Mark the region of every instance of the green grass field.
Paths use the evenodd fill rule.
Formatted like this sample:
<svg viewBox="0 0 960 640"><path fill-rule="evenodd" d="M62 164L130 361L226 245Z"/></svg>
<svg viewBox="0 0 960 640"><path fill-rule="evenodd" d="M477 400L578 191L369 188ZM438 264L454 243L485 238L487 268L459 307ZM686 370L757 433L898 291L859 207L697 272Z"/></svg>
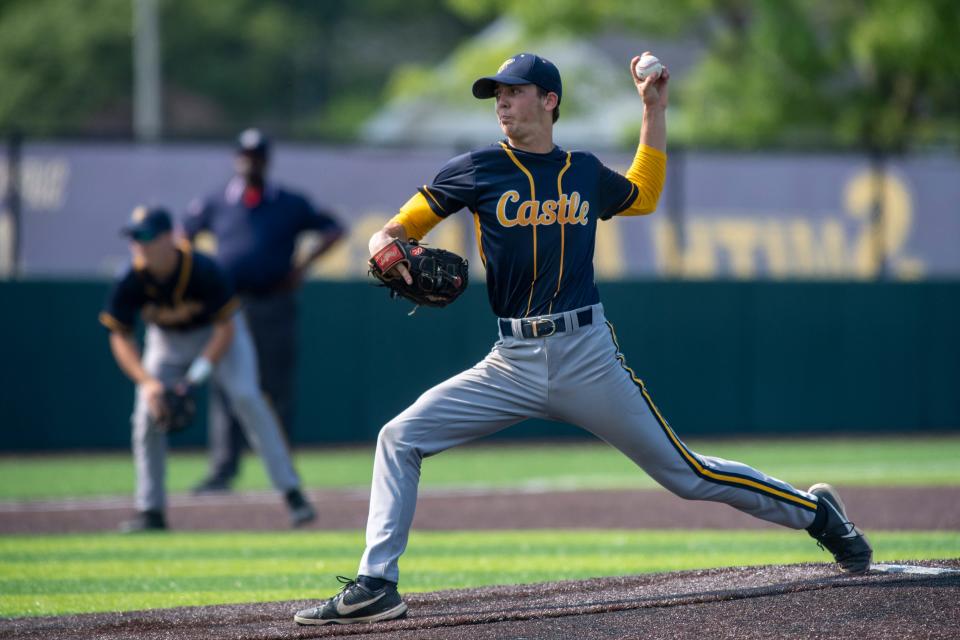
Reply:
<svg viewBox="0 0 960 640"><path fill-rule="evenodd" d="M960 486L960 437L916 438L772 440L762 441L689 441L690 447L702 454L741 461L800 487L824 480L840 486ZM616 488L650 488L656 485L621 454L603 443L590 442L523 446L476 446L460 448L431 458L423 465L422 487L547 487L561 489ZM130 454L119 453L93 455L51 455L22 457L0 456L0 500L15 500L131 494L134 476ZM374 449L370 447L302 451L295 458L307 488L369 487ZM168 470L168 488L171 492L186 491L206 473L206 459L204 453L173 453ZM237 489L267 489L270 485L258 459L248 456Z"/></svg>
<svg viewBox="0 0 960 640"><path fill-rule="evenodd" d="M123 537L119 534L21 537L0 537L0 616L35 616L73 612L118 611L189 605L285 600L328 597L339 587L335 575L353 576L363 543L361 532L280 532L272 533L174 533ZM404 592L500 584L512 584L712 567L823 561L829 558L805 534L793 532L707 531L686 532L668 531L536 531L492 532L413 532L409 551L402 561ZM872 532L878 561L960 557L960 532Z"/></svg>
<svg viewBox="0 0 960 640"><path fill-rule="evenodd" d="M111 533L92 535L0 536L0 615L5 617L327 597L338 588L334 575L353 576L363 545L363 532L296 532L173 533L127 537ZM805 534L787 531L629 531L413 532L408 553L402 558L404 592L714 567L829 560ZM701 453L743 461L800 486L824 480L843 486L960 486L960 437L856 440L834 439L750 441L690 441L690 446ZM653 487L652 482L617 452L599 443L467 447L425 461L422 484L428 487L476 487L632 488ZM87 455L0 457L0 500L63 499L73 497L129 495L133 488L133 472L129 454ZM309 488L368 487L373 448L305 451L298 455L298 467ZM960 532L870 532L878 561L960 558ZM168 476L171 492L184 491L204 473L206 463L202 453L177 453L172 456ZM257 460L247 459L238 489L267 489L268 483Z"/></svg>

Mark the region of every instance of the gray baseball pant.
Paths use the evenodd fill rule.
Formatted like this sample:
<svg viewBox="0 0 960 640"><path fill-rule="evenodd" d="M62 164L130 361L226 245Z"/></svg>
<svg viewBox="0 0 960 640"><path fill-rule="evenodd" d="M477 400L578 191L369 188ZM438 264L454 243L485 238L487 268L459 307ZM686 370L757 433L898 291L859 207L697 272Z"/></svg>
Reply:
<svg viewBox="0 0 960 640"><path fill-rule="evenodd" d="M224 390L249 442L261 457L274 487L282 493L300 486L300 481L294 469L275 416L262 395L258 379L256 354L243 314L238 312L234 317L235 333L230 346L212 373L212 381ZM138 387L132 420L133 428L132 440L137 481L135 504L138 511L156 510L161 512L165 506L165 465L167 446L167 435L153 427L142 389ZM165 383L173 383L182 379L193 360L199 355L211 336L212 326L186 331L170 331L151 324L146 331L143 364L148 373Z"/></svg>
<svg viewBox="0 0 960 640"><path fill-rule="evenodd" d="M602 304L592 306L592 324L580 327L576 310L562 314L568 331L543 338L520 338L504 334L480 363L426 391L416 402L384 426L378 438L364 551L358 574L399 581L398 559L405 549L415 510L422 458L501 430L527 418L558 420L582 427L620 450L662 486L684 499L722 502L761 519L796 529L807 528L815 518L817 498L741 463L696 454L679 439L657 409L641 381L626 364L611 324L605 322ZM518 321L512 320L515 333Z"/></svg>
<svg viewBox="0 0 960 640"><path fill-rule="evenodd" d="M282 433L289 439L293 423L298 321L298 302L295 291L286 291L264 296L241 295L243 311L255 346L261 388L278 419ZM242 430L221 390L215 386L210 393L208 407L208 427L210 468L208 479L231 481L238 473L245 440Z"/></svg>

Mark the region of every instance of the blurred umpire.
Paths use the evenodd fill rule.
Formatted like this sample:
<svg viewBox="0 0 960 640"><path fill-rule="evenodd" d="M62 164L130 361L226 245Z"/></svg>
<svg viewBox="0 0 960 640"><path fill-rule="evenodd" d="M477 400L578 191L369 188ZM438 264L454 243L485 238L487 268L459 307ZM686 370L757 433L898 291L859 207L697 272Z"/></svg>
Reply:
<svg viewBox="0 0 960 640"><path fill-rule="evenodd" d="M315 207L305 197L267 181L266 177L270 154L270 143L258 129L248 129L239 134L234 162L236 175L221 189L205 199L198 199L190 204L182 226L192 242L201 231L211 232L217 242L216 260L229 276L241 300L253 337L258 358L261 387L277 415L283 431L289 436L294 417L294 393L298 324L297 292L311 264L333 246L343 235L344 229L329 212ZM243 434L222 390L215 387L209 406L210 469L206 478L193 489L197 493L228 491L238 471L240 455L244 445ZM319 241L302 262L294 264L294 254L299 234L309 231L319 233Z"/></svg>

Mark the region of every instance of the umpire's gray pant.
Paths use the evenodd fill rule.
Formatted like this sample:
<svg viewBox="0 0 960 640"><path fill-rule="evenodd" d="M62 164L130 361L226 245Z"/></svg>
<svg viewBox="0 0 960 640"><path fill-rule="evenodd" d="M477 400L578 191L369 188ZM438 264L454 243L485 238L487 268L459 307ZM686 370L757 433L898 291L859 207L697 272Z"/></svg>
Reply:
<svg viewBox="0 0 960 640"><path fill-rule="evenodd" d="M617 344L612 326L605 322L602 305L592 306L593 323L579 328L575 311L564 314L566 326L578 328L544 338L503 337L480 363L429 390L381 430L376 451L365 547L358 574L399 581L398 559L405 549L415 509L422 458L494 432L531 417L562 421L582 427L620 450L665 488L685 499L723 502L756 517L799 530L811 525L818 505L816 497L740 463L701 455L687 448L663 418L640 379L627 366Z"/></svg>
<svg viewBox="0 0 960 640"><path fill-rule="evenodd" d="M235 333L227 352L215 367L211 379L225 391L249 442L262 458L273 486L282 493L299 487L300 483L275 417L262 395L257 374L256 354L242 312L234 315ZM135 504L139 511L155 510L162 511L165 506L165 464L167 445L167 435L153 427L143 389L138 386L132 419L133 429L132 439L137 481ZM143 364L148 373L165 383L172 383L182 379L193 360L199 355L211 336L212 327L205 327L183 332L167 330L151 324L146 331Z"/></svg>
<svg viewBox="0 0 960 640"><path fill-rule="evenodd" d="M289 440L294 418L296 358L298 325L298 303L296 291L285 291L265 296L241 295L243 311L255 346L261 388L278 420L281 430ZM208 428L210 469L207 478L214 480L230 481L237 475L245 440L240 425L222 391L214 385L209 396L208 413Z"/></svg>

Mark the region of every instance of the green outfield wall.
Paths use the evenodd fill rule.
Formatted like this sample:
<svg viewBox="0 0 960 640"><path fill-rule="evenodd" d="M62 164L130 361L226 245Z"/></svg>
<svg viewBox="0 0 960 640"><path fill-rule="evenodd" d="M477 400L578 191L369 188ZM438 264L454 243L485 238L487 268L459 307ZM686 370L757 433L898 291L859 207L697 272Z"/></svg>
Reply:
<svg viewBox="0 0 960 640"><path fill-rule="evenodd" d="M627 362L644 381L662 412L680 434L700 436L960 430L960 283L712 282L604 282L600 290ZM422 309L408 317L409 304L388 300L384 291L364 283L310 282L302 293L299 411L293 438L298 443L371 442L382 424L414 400L421 391L480 360L496 339L496 323L487 306L485 287L476 284L454 305L444 310ZM0 418L4 451L128 447L133 389L110 357L106 332L96 319L109 287L105 282L0 282ZM504 432L499 437L573 437L581 432L564 425L533 421ZM173 444L196 445L206 442L204 423L176 437Z"/></svg>

